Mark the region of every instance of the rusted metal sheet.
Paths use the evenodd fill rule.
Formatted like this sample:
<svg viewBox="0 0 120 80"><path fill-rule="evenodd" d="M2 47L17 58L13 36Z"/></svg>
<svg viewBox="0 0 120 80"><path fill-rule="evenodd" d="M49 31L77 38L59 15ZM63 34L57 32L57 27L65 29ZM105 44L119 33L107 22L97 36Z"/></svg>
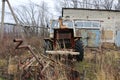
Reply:
<svg viewBox="0 0 120 80"><path fill-rule="evenodd" d="M99 29L76 29L76 32L77 36L81 36L82 38L82 39L84 46L91 47L99 47L100 45L100 34L101 36L100 31Z"/></svg>
<svg viewBox="0 0 120 80"><path fill-rule="evenodd" d="M73 29L54 29L54 43L53 41L54 45L54 49L58 48L56 47L59 46L62 48L65 48L63 47L68 48L73 48L75 44L74 40L74 36ZM57 45L58 43L59 45Z"/></svg>
<svg viewBox="0 0 120 80"><path fill-rule="evenodd" d="M117 33L116 34L115 43L117 47L120 47L120 30L115 32Z"/></svg>

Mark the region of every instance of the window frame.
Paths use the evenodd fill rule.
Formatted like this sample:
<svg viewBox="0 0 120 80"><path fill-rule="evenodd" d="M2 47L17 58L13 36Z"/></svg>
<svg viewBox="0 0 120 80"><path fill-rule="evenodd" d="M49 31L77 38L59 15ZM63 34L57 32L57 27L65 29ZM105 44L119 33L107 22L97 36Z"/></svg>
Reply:
<svg viewBox="0 0 120 80"><path fill-rule="evenodd" d="M67 25L65 25L67 28L74 28L74 22L71 20L63 20L63 25L64 25L64 21L68 21L72 22L72 27L70 27Z"/></svg>
<svg viewBox="0 0 120 80"><path fill-rule="evenodd" d="M81 27L75 26L74 24L75 28L90 28L95 29L93 28L98 29L100 29L101 28L100 21L92 21L91 19L91 21L79 20L75 20L74 23L75 24L78 22L82 22L83 24L83 26ZM83 22L91 22L91 25L86 27L85 25L84 27L85 23ZM94 27L96 26L93 26L93 23L95 23L93 22L98 23L98 26Z"/></svg>

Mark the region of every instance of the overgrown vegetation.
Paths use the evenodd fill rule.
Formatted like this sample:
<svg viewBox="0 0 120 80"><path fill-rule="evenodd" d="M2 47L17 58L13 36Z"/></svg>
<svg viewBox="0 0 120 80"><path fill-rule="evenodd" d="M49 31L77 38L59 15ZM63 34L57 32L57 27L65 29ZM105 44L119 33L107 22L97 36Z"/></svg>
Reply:
<svg viewBox="0 0 120 80"><path fill-rule="evenodd" d="M111 49L102 48L101 50L97 49L85 49L85 57L83 62L77 63L76 64L76 69L83 74L84 75L82 75L85 80L119 80L120 78L120 51L116 49L111 50ZM19 56L21 55L21 59L23 59L23 56L22 55L24 55L24 57L30 53L26 52L26 50L22 50L22 52L19 50L15 51L14 49L16 44L15 45L12 41L11 44L14 46L9 46L9 48L4 48L3 50L7 51L8 54L7 54L1 54L1 58L2 56L3 55L3 58L0 59L0 69L4 69L0 71L0 75L2 75L6 78L7 69L8 65L7 64L9 60L9 57L6 58L6 56L10 55L14 56L19 55ZM39 53L43 53L43 41L42 37L32 37L25 40L29 43L26 44L29 44L34 47L36 48ZM1 80L5 80L1 78L0 78ZM10 50L11 52L8 51ZM1 73L2 72L4 73Z"/></svg>
<svg viewBox="0 0 120 80"><path fill-rule="evenodd" d="M78 71L84 74L83 77L86 80L120 80L120 51L118 50L113 50L102 48L104 49L98 50L85 49L85 58L83 62L77 63L76 64L76 69L80 70ZM23 10L21 11L17 9L16 12L16 13L18 16L19 23L27 26L24 26L25 36L24 34L25 38L24 40L28 43L24 43L30 45L37 50L36 52L43 53L44 49L43 43L43 39L48 31L43 29L48 27L47 25L49 21L48 18L50 16L46 15L48 14L47 8L44 2L42 2L44 3L40 6L36 4L30 4L27 8L26 5L24 5L19 8ZM8 67L10 63L10 57L17 58L12 61L15 61L16 61L24 58L30 54L25 50L15 50L16 43L13 43L13 39L17 37L13 34L15 34L14 32L11 36L9 33L6 35L4 35L4 37L2 41L0 41L0 80L4 80L3 77L6 79L10 79L8 77ZM81 5L80 3L76 5L76 3L72 0L70 0L74 3L70 4L66 4L69 2L65 0L60 4L64 3L63 4L62 6L67 7L76 7ZM102 6L106 9L111 9L113 5L113 0L103 0L110 5L104 5ZM80 6L83 8L90 8L90 5L88 1L86 0L84 0L86 4L87 5ZM95 1L95 4L97 5L93 5L96 9L100 9L101 8L99 2ZM61 10L57 7L56 5L57 10ZM36 11L37 12L40 12L38 13L35 15ZM42 29L40 30L38 29L42 27ZM27 17L26 14L29 14ZM25 35L27 35L27 37L26 37ZM37 17L38 19L35 18ZM15 57L18 56L20 57ZM36 34L34 35L32 34ZM13 63L15 62L11 62ZM112 4L109 4L110 3ZM87 7L84 7L85 6ZM36 10L37 8L37 11ZM28 18L29 17L31 18ZM37 34L37 37L36 35Z"/></svg>
<svg viewBox="0 0 120 80"><path fill-rule="evenodd" d="M79 71L84 73L84 76L85 80L119 80L120 78L120 66L119 68L120 64L120 52L118 50L114 50L104 49L102 51L98 52L99 51L95 51L89 50L85 51L85 58L83 62L77 63L76 62L76 67Z"/></svg>

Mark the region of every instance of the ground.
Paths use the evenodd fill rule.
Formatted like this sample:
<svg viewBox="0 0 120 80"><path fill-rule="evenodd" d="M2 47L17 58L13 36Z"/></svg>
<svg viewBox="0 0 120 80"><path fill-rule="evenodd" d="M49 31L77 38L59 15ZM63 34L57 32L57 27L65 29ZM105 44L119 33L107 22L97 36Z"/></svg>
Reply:
<svg viewBox="0 0 120 80"><path fill-rule="evenodd" d="M79 71L81 75L82 80L84 77L84 80L120 80L120 50L116 48L112 47L114 48L111 47L107 48L109 47L105 47L103 48L85 48L85 54L83 62L76 62L75 65L75 69ZM4 59L1 58L0 61L0 76L1 76L0 80L5 80L3 79L8 77L6 77L8 69L6 68L8 65L7 66L8 60ZM5 78L2 78L3 77Z"/></svg>
<svg viewBox="0 0 120 80"><path fill-rule="evenodd" d="M119 78L120 74L120 51L115 49L111 50L112 49L107 49L108 48L104 49L101 49L103 50L97 49L86 49L85 52L85 57L83 62L77 63L76 62L76 67L80 72L84 72L83 73L85 80L120 80L120 76Z"/></svg>

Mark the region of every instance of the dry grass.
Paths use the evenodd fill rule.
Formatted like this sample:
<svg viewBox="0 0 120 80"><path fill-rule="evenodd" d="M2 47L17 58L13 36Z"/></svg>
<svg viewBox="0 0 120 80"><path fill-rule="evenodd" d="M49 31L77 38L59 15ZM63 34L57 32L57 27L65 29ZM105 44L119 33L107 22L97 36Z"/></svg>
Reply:
<svg viewBox="0 0 120 80"><path fill-rule="evenodd" d="M85 58L83 62L77 63L75 64L77 65L76 68L81 72L85 71L84 72L85 76L84 75L85 80L120 80L120 51L112 50L108 49L104 49L103 47L102 51L98 50L97 51L95 50L86 49L85 52ZM25 52L27 51L22 49L22 51L20 50L15 50L15 48L16 44L14 43L13 43L12 39L6 39L2 41L1 40L0 50L0 54L1 54L0 58L3 58L3 60L0 60L0 66L4 67L8 61L6 60L9 60L9 56L12 56L13 57L17 55L17 56L21 56L22 58L20 59L25 58L21 55L24 55L29 56L25 54L28 54L28 52ZM36 48L34 49L37 49L36 53L38 51L39 53L43 53L43 37L39 38L41 37L30 37L26 39L27 44L31 45L31 46Z"/></svg>
<svg viewBox="0 0 120 80"><path fill-rule="evenodd" d="M81 72L82 70L86 71L85 80L120 80L120 66L119 68L120 64L120 51L116 50L102 49L102 51L85 50L85 58L83 62L79 63L77 63L77 70L78 68Z"/></svg>
<svg viewBox="0 0 120 80"><path fill-rule="evenodd" d="M30 55L26 49L15 50L15 48L18 43L14 43L13 40L15 38L5 38L1 41L0 42L0 69L4 69L2 70L4 74L4 72L12 73L10 72L16 72L17 71L15 66L15 68L14 69L14 64L16 67L16 63L17 65L19 60L24 60L24 58L29 57L27 56L31 56ZM42 38L35 36L37 37L29 37L25 39L25 43L22 44L25 45L23 44L27 45L26 44L30 45L34 48L35 47L39 53L42 53L43 51L43 37L40 37ZM15 59L16 57L15 56L19 57L17 58L19 59L13 60ZM1 70L0 72L0 77L1 75ZM10 59L11 56L11 59L14 59L12 60L10 60ZM8 68L8 69L5 68L9 67Z"/></svg>

